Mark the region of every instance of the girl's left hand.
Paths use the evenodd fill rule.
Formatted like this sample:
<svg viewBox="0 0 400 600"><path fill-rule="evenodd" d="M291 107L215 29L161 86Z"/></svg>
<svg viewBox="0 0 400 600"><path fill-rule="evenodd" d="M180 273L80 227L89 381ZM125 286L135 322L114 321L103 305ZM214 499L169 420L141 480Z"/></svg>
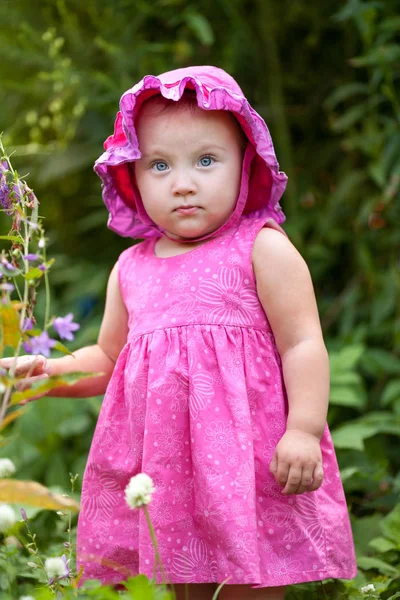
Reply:
<svg viewBox="0 0 400 600"><path fill-rule="evenodd" d="M319 439L312 434L298 430L287 430L276 447L275 452L270 465L270 470L278 483L284 487L282 494L286 495L295 494L300 494L317 490L321 486L323 479L323 474L322 457Z"/></svg>

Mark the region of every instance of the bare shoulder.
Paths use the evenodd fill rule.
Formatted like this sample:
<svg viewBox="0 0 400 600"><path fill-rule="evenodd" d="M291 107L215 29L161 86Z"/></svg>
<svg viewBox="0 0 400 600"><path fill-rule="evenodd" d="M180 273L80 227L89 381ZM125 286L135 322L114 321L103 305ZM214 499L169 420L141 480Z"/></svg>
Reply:
<svg viewBox="0 0 400 600"><path fill-rule="evenodd" d="M301 273L309 275L309 271L306 263L304 259L289 239L285 235L274 229L265 227L260 230L257 236L254 243L252 256L255 275L261 271L267 270L272 272L276 271L277 274L288 271L299 270L299 276Z"/></svg>
<svg viewBox="0 0 400 600"><path fill-rule="evenodd" d="M255 241L253 252L253 266L256 282L258 296L266 314L276 340L277 346L281 356L300 341L311 336L321 338L321 332L318 311L310 273L305 260L286 236L273 229L264 228L260 232Z"/></svg>
<svg viewBox="0 0 400 600"><path fill-rule="evenodd" d="M128 333L128 313L120 290L118 272L118 261L114 266L110 274L107 287L106 300L104 314L98 338L98 344L109 357L115 362L126 341Z"/></svg>

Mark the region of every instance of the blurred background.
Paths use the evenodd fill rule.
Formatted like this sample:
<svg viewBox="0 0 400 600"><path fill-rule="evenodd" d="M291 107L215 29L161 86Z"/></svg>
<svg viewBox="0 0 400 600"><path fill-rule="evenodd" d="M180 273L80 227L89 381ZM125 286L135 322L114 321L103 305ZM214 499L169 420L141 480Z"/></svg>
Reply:
<svg viewBox="0 0 400 600"><path fill-rule="evenodd" d="M133 242L106 229L107 213L101 198L100 181L91 169L106 137L112 133L120 95L145 75L193 64L214 64L233 74L253 106L265 118L272 135L281 168L289 175L290 183L281 203L288 219L284 227L310 267L316 290L324 333L331 359L332 389L329 419L350 508L358 555L366 566L379 551L382 562L391 563L395 548L368 542L382 535L381 521L391 510L400 539L400 305L399 301L400 197L400 15L398 0L371 1L351 0L133 0L2 0L0 7L0 127L8 150L14 150L13 165L36 192L49 241L48 253L57 259L50 276L53 290L51 312L60 316L72 311L82 327L70 349L95 342L101 318L107 277L120 252ZM9 432L11 443L1 452L15 461L20 476L69 490L69 472L82 474L101 399L84 400L44 399L32 404ZM8 233L7 217L0 215L1 232Z"/></svg>

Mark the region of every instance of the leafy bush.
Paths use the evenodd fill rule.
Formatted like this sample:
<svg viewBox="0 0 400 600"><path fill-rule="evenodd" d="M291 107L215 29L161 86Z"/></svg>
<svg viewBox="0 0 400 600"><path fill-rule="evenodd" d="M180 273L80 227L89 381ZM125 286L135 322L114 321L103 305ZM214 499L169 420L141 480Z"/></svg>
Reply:
<svg viewBox="0 0 400 600"><path fill-rule="evenodd" d="M331 361L332 391L329 418L351 514L360 574L354 582L327 582L322 589L319 584L299 585L288 591L288 598L397 598L400 587L399 511L400 471L398 448L400 429L400 357L399 280L400 216L399 108L398 89L400 56L398 3L394 0L377 1L347 0L338 11L337 2L281 0L278 7L270 1L218 0L211 2L163 0L131 6L123 1L56 2L44 0L39 8L32 3L0 5L1 28L0 42L4 52L2 65L0 130L4 129L6 143L17 149L21 170L29 170L41 201L40 211L46 218L50 247L59 267L54 276L54 312L62 314L72 310L83 325L72 348L95 341L107 276L114 259L129 243L104 230L106 214L91 166L111 128L119 95L147 72L158 72L192 63L215 63L227 69L240 81L248 97L270 125L283 169L289 171L292 183L283 203L288 216L287 230L311 268ZM35 404L13 426L8 447L22 477L68 488L69 472L82 472L101 399L55 403L46 399ZM55 517L38 513L32 521L51 550ZM28 578L21 574L21 590L31 590ZM37 309L40 320L44 317L44 303L39 296ZM362 594L360 588L372 584L376 590Z"/></svg>

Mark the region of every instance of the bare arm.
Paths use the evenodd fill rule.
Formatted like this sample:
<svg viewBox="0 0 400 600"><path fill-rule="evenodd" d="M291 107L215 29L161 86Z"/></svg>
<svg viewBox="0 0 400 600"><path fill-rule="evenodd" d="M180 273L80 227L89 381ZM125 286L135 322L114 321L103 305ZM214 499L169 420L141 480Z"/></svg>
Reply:
<svg viewBox="0 0 400 600"><path fill-rule="evenodd" d="M58 387L48 392L47 396L58 397L88 397L103 394L106 388L113 371L115 363L127 339L128 329L128 315L119 289L117 263L111 273L108 282L105 309L97 344L82 348L74 352L72 356L46 360L44 356L25 356L18 359L15 375L28 375L19 386L19 389L24 389L30 386L33 382L47 378L51 375L61 375L73 372L95 372L102 373L102 375L81 380L72 386ZM6 368L11 368L13 359L3 359L0 365Z"/></svg>
<svg viewBox="0 0 400 600"><path fill-rule="evenodd" d="M304 260L287 238L272 229L263 229L257 237L253 252L253 262L257 285L258 294L271 326L282 361L284 381L288 397L289 409L285 441L282 445L285 451L284 462L288 463L278 473L281 483L287 483L291 466L295 462L294 455L302 455L300 470L305 469L305 476L302 484L286 486L286 493L300 493L305 490L304 481L310 483L315 479L314 490L322 483L322 467L315 471L316 464L320 465L320 451L316 449L315 441L319 442L325 426L329 395L329 365L328 356L323 340L317 308L310 275ZM289 440L293 442L291 449Z"/></svg>
<svg viewBox="0 0 400 600"><path fill-rule="evenodd" d="M62 358L48 360L51 375L60 375L71 372L98 372L105 374L95 378L83 379L72 386L57 388L49 392L48 396L69 397L85 397L99 395L104 393L114 368L115 363L127 339L128 329L128 318L127 311L120 292L118 280L118 264L116 264L110 274L107 289L105 309L97 343L96 345L82 348L73 353L73 356L66 356Z"/></svg>

